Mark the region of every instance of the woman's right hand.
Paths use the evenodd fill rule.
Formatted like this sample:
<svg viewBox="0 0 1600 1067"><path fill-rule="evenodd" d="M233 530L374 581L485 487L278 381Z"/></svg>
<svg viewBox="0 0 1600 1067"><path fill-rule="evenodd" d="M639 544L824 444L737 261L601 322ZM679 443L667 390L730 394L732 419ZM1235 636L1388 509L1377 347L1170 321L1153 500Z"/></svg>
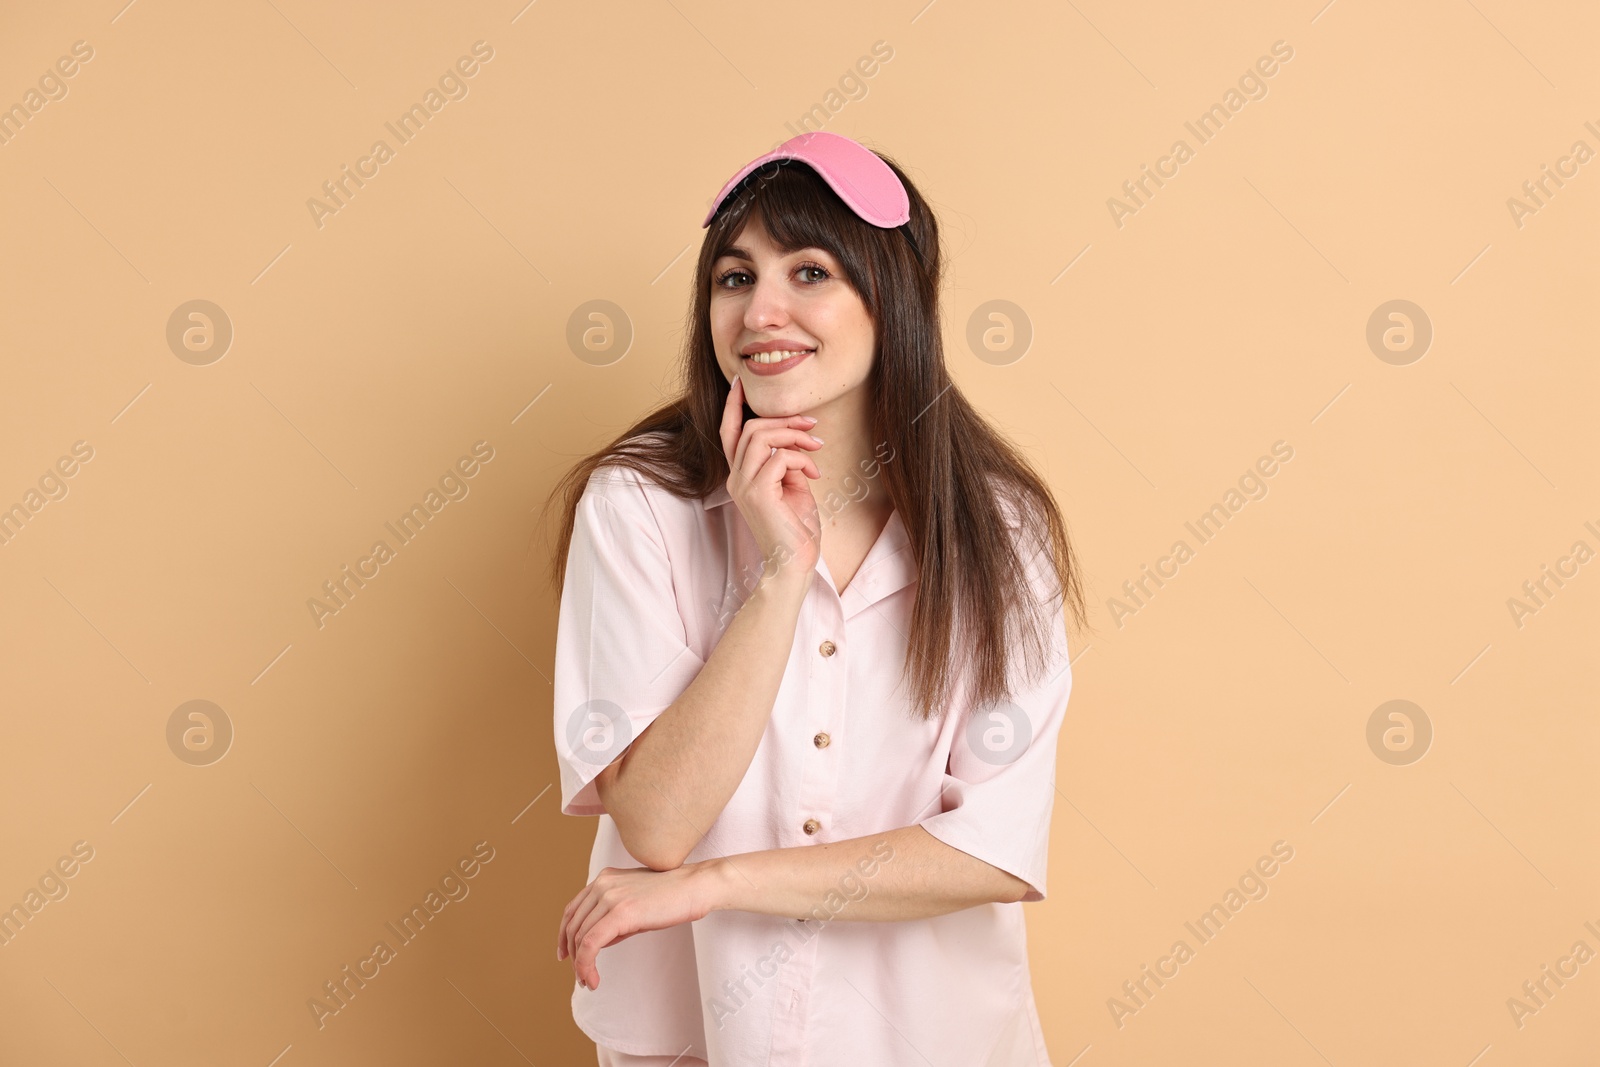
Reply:
<svg viewBox="0 0 1600 1067"><path fill-rule="evenodd" d="M807 432L816 421L808 416L743 419L745 395L741 376L734 377L725 405L720 434L730 473L727 488L761 548L764 575L778 570L803 575L814 569L820 556L821 534L818 507L806 479L822 476L809 455L796 449L816 450L823 444Z"/></svg>

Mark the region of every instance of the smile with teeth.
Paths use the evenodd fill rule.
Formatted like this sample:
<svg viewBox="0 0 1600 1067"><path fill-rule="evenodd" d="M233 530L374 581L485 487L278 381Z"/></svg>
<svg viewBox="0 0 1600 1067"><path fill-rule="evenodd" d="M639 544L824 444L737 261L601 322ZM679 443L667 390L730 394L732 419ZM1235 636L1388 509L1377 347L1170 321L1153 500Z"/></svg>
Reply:
<svg viewBox="0 0 1600 1067"><path fill-rule="evenodd" d="M812 349L800 349L798 350L760 352L749 355L744 358L761 363L778 363L797 356L816 351Z"/></svg>

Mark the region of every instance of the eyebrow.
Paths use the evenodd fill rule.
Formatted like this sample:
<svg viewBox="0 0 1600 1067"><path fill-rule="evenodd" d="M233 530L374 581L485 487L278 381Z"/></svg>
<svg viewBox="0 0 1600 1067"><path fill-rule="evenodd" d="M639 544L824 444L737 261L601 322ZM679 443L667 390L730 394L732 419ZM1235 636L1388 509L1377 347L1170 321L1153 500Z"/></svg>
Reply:
<svg viewBox="0 0 1600 1067"><path fill-rule="evenodd" d="M754 259L749 251L739 246L731 246L721 252L717 258L734 258L754 263ZM788 252L780 253L786 256L809 252L821 253L827 255L831 255L827 250L813 246L807 246Z"/></svg>

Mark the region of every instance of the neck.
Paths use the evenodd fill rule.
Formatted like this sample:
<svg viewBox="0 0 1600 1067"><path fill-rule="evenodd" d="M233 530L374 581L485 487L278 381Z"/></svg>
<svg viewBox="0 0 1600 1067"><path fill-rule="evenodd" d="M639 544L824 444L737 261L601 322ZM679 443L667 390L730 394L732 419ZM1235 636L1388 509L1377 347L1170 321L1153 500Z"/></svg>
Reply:
<svg viewBox="0 0 1600 1067"><path fill-rule="evenodd" d="M872 440L864 391L858 390L824 406L807 409L801 413L813 415L819 420L813 432L826 443L822 449L809 453L822 476L809 482L824 525L867 515L882 519L894 508L882 475L882 457L891 454L886 443Z"/></svg>

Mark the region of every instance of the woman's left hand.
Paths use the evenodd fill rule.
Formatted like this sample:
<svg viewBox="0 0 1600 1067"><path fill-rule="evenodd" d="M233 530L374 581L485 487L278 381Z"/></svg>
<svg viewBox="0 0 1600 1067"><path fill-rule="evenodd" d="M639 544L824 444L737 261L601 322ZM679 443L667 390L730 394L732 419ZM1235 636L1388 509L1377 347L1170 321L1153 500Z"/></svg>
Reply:
<svg viewBox="0 0 1600 1067"><path fill-rule="evenodd" d="M596 958L601 949L642 931L657 930L702 918L714 908L714 878L708 863L694 863L661 873L647 868L606 868L565 907L558 936L557 960L572 957L572 966L577 979L589 989L598 988L599 980Z"/></svg>

